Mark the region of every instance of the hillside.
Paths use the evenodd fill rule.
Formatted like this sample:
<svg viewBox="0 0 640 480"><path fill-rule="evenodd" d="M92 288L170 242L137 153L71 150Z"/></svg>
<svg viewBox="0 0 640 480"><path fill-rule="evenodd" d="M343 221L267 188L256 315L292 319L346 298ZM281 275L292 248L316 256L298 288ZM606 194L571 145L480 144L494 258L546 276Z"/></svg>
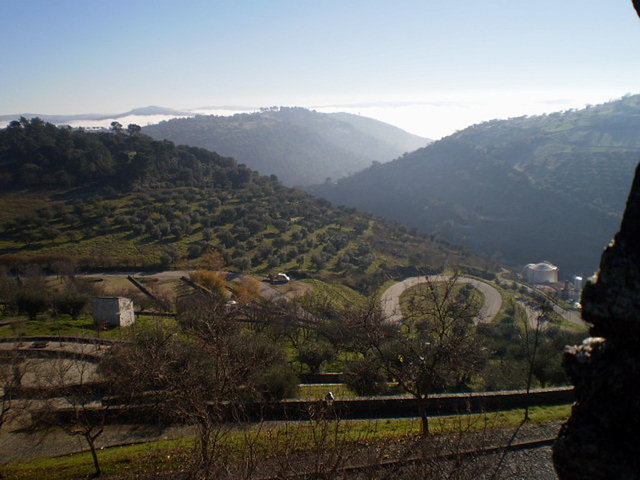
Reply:
<svg viewBox="0 0 640 480"><path fill-rule="evenodd" d="M369 166L374 162L387 162L408 151L412 151L429 143L428 139L421 138L379 121L348 114L326 114L301 108L282 108L267 109L251 114L237 114L233 116L200 116L170 120L143 128L143 132L158 140L167 139L177 144L196 146L230 156L265 175L275 174L286 186L303 186L325 182L329 178L334 180L359 171Z"/></svg>
<svg viewBox="0 0 640 480"><path fill-rule="evenodd" d="M559 265L563 276L579 273L590 274L597 267L601 251L618 227L635 166L640 158L640 96L630 96L616 101L582 110L488 122L473 126L387 164L374 166L365 171L331 185L321 185L312 191L338 204L350 205L392 219L453 242L459 242L496 259L515 265L547 260Z"/></svg>
<svg viewBox="0 0 640 480"><path fill-rule="evenodd" d="M349 208L334 208L327 200L316 199L301 190L285 187L274 177L262 176L233 160L199 148L174 145L169 141L158 142L143 134L135 127L95 133L56 127L37 119L23 119L0 131L0 263L10 267L35 261L48 267L71 260L83 268L151 268L192 267L222 260L230 270L258 272L293 270L299 275L334 276L361 288L407 271L439 270L445 265L462 265L472 268L486 268L487 263L456 248L412 234L405 228L389 224Z"/></svg>

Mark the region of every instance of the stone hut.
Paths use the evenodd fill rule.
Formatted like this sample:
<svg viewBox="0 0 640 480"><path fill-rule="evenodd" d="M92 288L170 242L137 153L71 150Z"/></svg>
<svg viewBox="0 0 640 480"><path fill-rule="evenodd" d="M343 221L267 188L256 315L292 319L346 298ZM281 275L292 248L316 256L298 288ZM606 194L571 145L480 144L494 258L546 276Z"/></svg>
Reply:
<svg viewBox="0 0 640 480"><path fill-rule="evenodd" d="M131 299L123 297L118 297L98 298L93 298L93 312L94 322L99 325L109 327L129 326L135 323L135 317L133 303Z"/></svg>

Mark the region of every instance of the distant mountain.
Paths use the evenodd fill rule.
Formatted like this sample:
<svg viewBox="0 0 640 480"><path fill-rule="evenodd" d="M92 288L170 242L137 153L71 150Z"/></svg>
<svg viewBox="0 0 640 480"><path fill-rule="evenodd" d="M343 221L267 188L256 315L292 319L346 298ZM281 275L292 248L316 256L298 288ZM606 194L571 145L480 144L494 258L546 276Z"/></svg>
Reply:
<svg viewBox="0 0 640 480"><path fill-rule="evenodd" d="M128 115L173 115L177 116L184 115L189 115L190 113L186 111L181 111L163 107L153 106L144 107L133 109L128 112L119 115L115 118L130 116Z"/></svg>
<svg viewBox="0 0 640 480"><path fill-rule="evenodd" d="M384 165L377 165L333 185L321 185L311 190L335 203L354 206L470 247L513 265L548 260L559 265L565 275L581 272L589 274L597 267L601 251L618 228L635 167L640 158L640 96L629 96L616 101L582 110L488 122L473 126Z"/></svg>
<svg viewBox="0 0 640 480"><path fill-rule="evenodd" d="M327 114L300 108L283 108L267 108L255 113L237 114L229 117L212 115L170 120L143 128L144 133L156 139L167 139L179 144L202 147L226 156L230 156L265 175L275 174L285 185L309 185L337 179L357 172L369 166L374 162L387 162L407 152L428 144L430 140L410 134L390 125L375 120L348 114Z"/></svg>
<svg viewBox="0 0 640 480"><path fill-rule="evenodd" d="M342 112L326 114L330 117L343 122L348 123L357 129L388 144L396 147L402 153L413 151L423 147L432 142L432 140L411 134L399 128L377 120L364 116L351 114Z"/></svg>
<svg viewBox="0 0 640 480"><path fill-rule="evenodd" d="M0 127L23 118L39 118L52 124L101 130L107 128L115 121L124 125L137 124L144 128L145 133L157 139L167 139L179 144L202 147L232 157L263 174L275 174L286 185L309 185L337 179L364 169L374 162L387 162L405 153L427 145L431 140L410 134L396 127L373 119L345 113L325 114L301 108L268 108L255 113L238 113L232 116L214 116L207 113L243 111L243 107L203 107L188 111L155 106L149 106L122 113L104 114L93 113L70 115L55 115L24 113L0 116ZM203 116L196 112L207 112Z"/></svg>
<svg viewBox="0 0 640 480"><path fill-rule="evenodd" d="M8 115L0 115L0 122L5 123L24 117L28 119L37 117L43 120L57 125L66 124L75 124L85 122L97 122L109 120L114 120L114 121L128 117L154 117L161 116L171 118L182 116L194 115L188 112L176 110L168 108L155 106L147 106L149 107L136 108L124 113L104 114L97 113L57 115L25 113Z"/></svg>

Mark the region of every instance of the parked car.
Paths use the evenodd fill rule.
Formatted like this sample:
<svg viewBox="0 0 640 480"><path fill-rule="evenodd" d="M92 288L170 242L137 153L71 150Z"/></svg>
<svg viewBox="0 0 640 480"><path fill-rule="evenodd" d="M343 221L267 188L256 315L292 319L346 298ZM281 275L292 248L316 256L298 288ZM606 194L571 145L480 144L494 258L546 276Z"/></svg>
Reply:
<svg viewBox="0 0 640 480"><path fill-rule="evenodd" d="M282 284L290 282L290 278L287 274L283 273L279 273L275 275L269 273L268 280L273 284Z"/></svg>

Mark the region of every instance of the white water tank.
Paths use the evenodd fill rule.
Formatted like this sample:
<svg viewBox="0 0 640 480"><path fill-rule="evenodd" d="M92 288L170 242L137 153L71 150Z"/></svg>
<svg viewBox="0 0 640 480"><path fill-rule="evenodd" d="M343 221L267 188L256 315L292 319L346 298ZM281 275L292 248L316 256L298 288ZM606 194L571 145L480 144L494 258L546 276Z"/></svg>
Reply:
<svg viewBox="0 0 640 480"><path fill-rule="evenodd" d="M524 267L524 272L523 272L527 282L533 284L556 283L558 280L558 267L546 261L535 264L529 264Z"/></svg>

